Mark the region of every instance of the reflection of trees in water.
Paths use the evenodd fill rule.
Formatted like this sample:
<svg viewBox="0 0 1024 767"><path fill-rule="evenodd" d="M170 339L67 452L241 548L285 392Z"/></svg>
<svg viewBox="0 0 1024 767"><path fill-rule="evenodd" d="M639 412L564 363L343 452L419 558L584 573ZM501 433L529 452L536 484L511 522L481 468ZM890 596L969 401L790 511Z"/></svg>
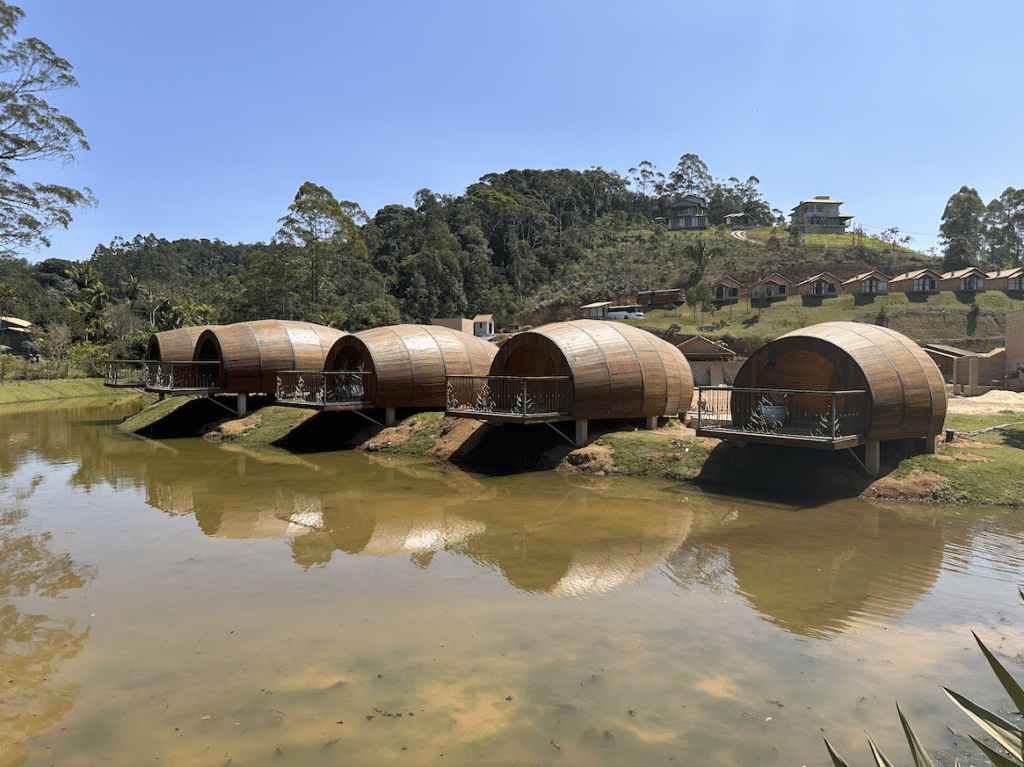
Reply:
<svg viewBox="0 0 1024 767"><path fill-rule="evenodd" d="M0 524L0 676L3 686L0 714L7 732L0 734L0 756L15 764L23 757L20 739L40 735L59 721L71 707L78 685L57 686L51 681L61 662L74 656L81 650L89 631L76 632L74 619L54 620L45 615L21 613L15 600L26 596L58 597L67 590L85 587L95 576L95 568L76 564L69 556L55 554L49 548L50 536L46 533L26 533L16 527L24 515L7 512Z"/></svg>
<svg viewBox="0 0 1024 767"><path fill-rule="evenodd" d="M124 472L114 470L110 463L111 455L128 448L132 441L93 426L119 422L126 411L122 406L108 404L35 411L2 416L3 435L0 439L0 473L9 474L21 463L35 455L53 463L69 463L77 466L71 484L88 489L100 482L114 483Z"/></svg>

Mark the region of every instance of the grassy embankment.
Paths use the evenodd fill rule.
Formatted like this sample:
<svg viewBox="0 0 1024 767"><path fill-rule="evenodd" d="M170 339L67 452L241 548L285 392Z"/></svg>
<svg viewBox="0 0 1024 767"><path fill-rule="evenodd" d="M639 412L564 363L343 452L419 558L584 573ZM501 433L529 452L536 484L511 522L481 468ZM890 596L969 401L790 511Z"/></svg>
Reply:
<svg viewBox="0 0 1024 767"><path fill-rule="evenodd" d="M104 387L101 379L72 379L70 380L7 380L0 387L0 415L12 412L23 412L28 410L51 409L62 407L69 401L73 401L77 404L98 404L114 401L122 402L137 401L140 408L152 401L151 397L132 390L118 390Z"/></svg>
<svg viewBox="0 0 1024 767"><path fill-rule="evenodd" d="M885 325L921 343L943 343L950 345L968 347L975 351L987 351L1003 345L1005 311L1024 308L1024 301L1012 298L1001 292L978 293L971 304L964 304L952 291L932 295L924 302L912 302L902 293L877 298L870 303L858 304L854 296L842 296L822 301L820 305L804 305L799 296L760 309L744 298L737 304L702 316L685 306L672 310L655 309L647 312L644 319L628 323L654 331L661 336L672 335L682 339L698 333L715 338L746 338L753 349L797 328L833 321L855 321Z"/></svg>
<svg viewBox="0 0 1024 767"><path fill-rule="evenodd" d="M893 478L901 481L915 471L938 474L946 479L945 484L931 492L932 499L950 503L965 503L1019 507L1024 504L1024 412L1005 410L993 415L947 415L945 427L968 437L949 444L941 444L938 455L922 455L908 458L900 462L893 472ZM981 433L975 433L996 426L1005 427Z"/></svg>

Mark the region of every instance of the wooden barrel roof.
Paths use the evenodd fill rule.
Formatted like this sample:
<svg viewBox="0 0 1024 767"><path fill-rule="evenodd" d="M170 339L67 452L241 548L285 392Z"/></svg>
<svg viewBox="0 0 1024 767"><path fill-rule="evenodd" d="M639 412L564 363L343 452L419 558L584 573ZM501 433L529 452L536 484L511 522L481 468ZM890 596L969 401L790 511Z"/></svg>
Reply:
<svg viewBox="0 0 1024 767"><path fill-rule="evenodd" d="M867 389L869 402L866 436L868 440L882 440L927 437L941 432L947 409L947 394L942 376L936 365L920 346L904 335L885 327L853 322L828 322L793 331L762 347L747 360L735 377L735 387L834 391Z"/></svg>
<svg viewBox="0 0 1024 767"><path fill-rule="evenodd" d="M341 337L335 341L324 362L324 369L374 372L376 380L368 382L368 393L377 407L441 407L445 405L446 375L486 375L498 349L494 344L466 333L442 326L403 324L376 328Z"/></svg>
<svg viewBox="0 0 1024 767"><path fill-rule="evenodd" d="M515 335L500 348L491 367L491 375L527 376L568 376L572 377L573 403L570 415L573 419L635 418L677 414L689 408L693 394L693 376L685 356L674 346L644 330L625 324L595 320L578 320L551 324Z"/></svg>
<svg viewBox="0 0 1024 767"><path fill-rule="evenodd" d="M193 359L220 361L219 382L221 390L230 393L275 393L277 373L284 370L321 370L327 353L335 341L344 335L343 331L306 322L271 319L209 327L201 333L197 341Z"/></svg>
<svg viewBox="0 0 1024 767"><path fill-rule="evenodd" d="M189 361L193 359L196 343L201 333L208 328L214 326L202 325L158 332L152 335L149 342L147 354L147 359L165 362Z"/></svg>

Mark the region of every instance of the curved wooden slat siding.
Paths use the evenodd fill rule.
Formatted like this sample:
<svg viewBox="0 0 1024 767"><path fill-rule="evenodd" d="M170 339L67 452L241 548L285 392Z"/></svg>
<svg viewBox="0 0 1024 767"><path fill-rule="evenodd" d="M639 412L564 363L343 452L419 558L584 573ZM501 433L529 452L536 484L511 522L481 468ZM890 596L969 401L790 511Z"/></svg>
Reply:
<svg viewBox="0 0 1024 767"><path fill-rule="evenodd" d="M339 338L330 349L324 364L324 371L359 370L376 374L368 383L368 395L377 407L441 407L445 405L446 375L485 375L498 349L494 344L463 332L440 326L404 324L366 330Z"/></svg>
<svg viewBox="0 0 1024 767"><path fill-rule="evenodd" d="M947 395L942 375L930 357L911 339L889 328L852 322L829 322L793 331L764 346L751 356L736 375L735 387L834 391L866 389L869 393L866 440L880 440L927 437L941 433L947 406ZM735 411L742 401L733 403L734 418L740 417Z"/></svg>
<svg viewBox="0 0 1024 767"><path fill-rule="evenodd" d="M333 343L344 335L343 331L306 322L279 320L262 320L208 328L201 333L197 341L193 359L220 361L219 384L222 391L229 393L275 393L277 373L284 370L320 370Z"/></svg>
<svg viewBox="0 0 1024 767"><path fill-rule="evenodd" d="M202 325L159 332L152 335L149 342L147 354L147 359L165 362L189 361L193 359L195 348L199 337L203 331L214 326Z"/></svg>
<svg viewBox="0 0 1024 767"><path fill-rule="evenodd" d="M693 377L688 361L677 348L648 332L628 325L594 320L579 320L565 323L555 323L515 335L500 348L491 367L490 375L529 376L571 375L573 395L570 417L576 419L635 418L678 414L690 406L693 394Z"/></svg>

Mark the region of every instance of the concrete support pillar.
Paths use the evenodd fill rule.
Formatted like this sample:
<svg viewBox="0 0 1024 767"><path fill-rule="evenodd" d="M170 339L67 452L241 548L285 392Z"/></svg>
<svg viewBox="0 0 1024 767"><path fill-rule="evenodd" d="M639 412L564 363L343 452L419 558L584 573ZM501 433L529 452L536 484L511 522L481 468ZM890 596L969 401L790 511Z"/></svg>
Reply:
<svg viewBox="0 0 1024 767"><path fill-rule="evenodd" d="M588 436L588 421L585 419L580 419L575 422L576 426L575 435L575 444L580 447L584 446L587 442Z"/></svg>
<svg viewBox="0 0 1024 767"><path fill-rule="evenodd" d="M970 396L976 396L980 393L978 388L979 358L975 356L969 358L968 368L969 366L968 390L966 393Z"/></svg>
<svg viewBox="0 0 1024 767"><path fill-rule="evenodd" d="M937 454L938 434L933 435L930 435L924 438L924 454Z"/></svg>
<svg viewBox="0 0 1024 767"><path fill-rule="evenodd" d="M390 427L394 426L396 422L396 408L385 408L385 426Z"/></svg>
<svg viewBox="0 0 1024 767"><path fill-rule="evenodd" d="M865 443L865 469L871 477L877 477L880 471L880 441L870 441Z"/></svg>
<svg viewBox="0 0 1024 767"><path fill-rule="evenodd" d="M658 427L658 416L651 416L646 418L646 430L656 430Z"/></svg>
<svg viewBox="0 0 1024 767"><path fill-rule="evenodd" d="M237 395L237 404L236 408L238 417L244 417L247 412L247 394L241 393Z"/></svg>

